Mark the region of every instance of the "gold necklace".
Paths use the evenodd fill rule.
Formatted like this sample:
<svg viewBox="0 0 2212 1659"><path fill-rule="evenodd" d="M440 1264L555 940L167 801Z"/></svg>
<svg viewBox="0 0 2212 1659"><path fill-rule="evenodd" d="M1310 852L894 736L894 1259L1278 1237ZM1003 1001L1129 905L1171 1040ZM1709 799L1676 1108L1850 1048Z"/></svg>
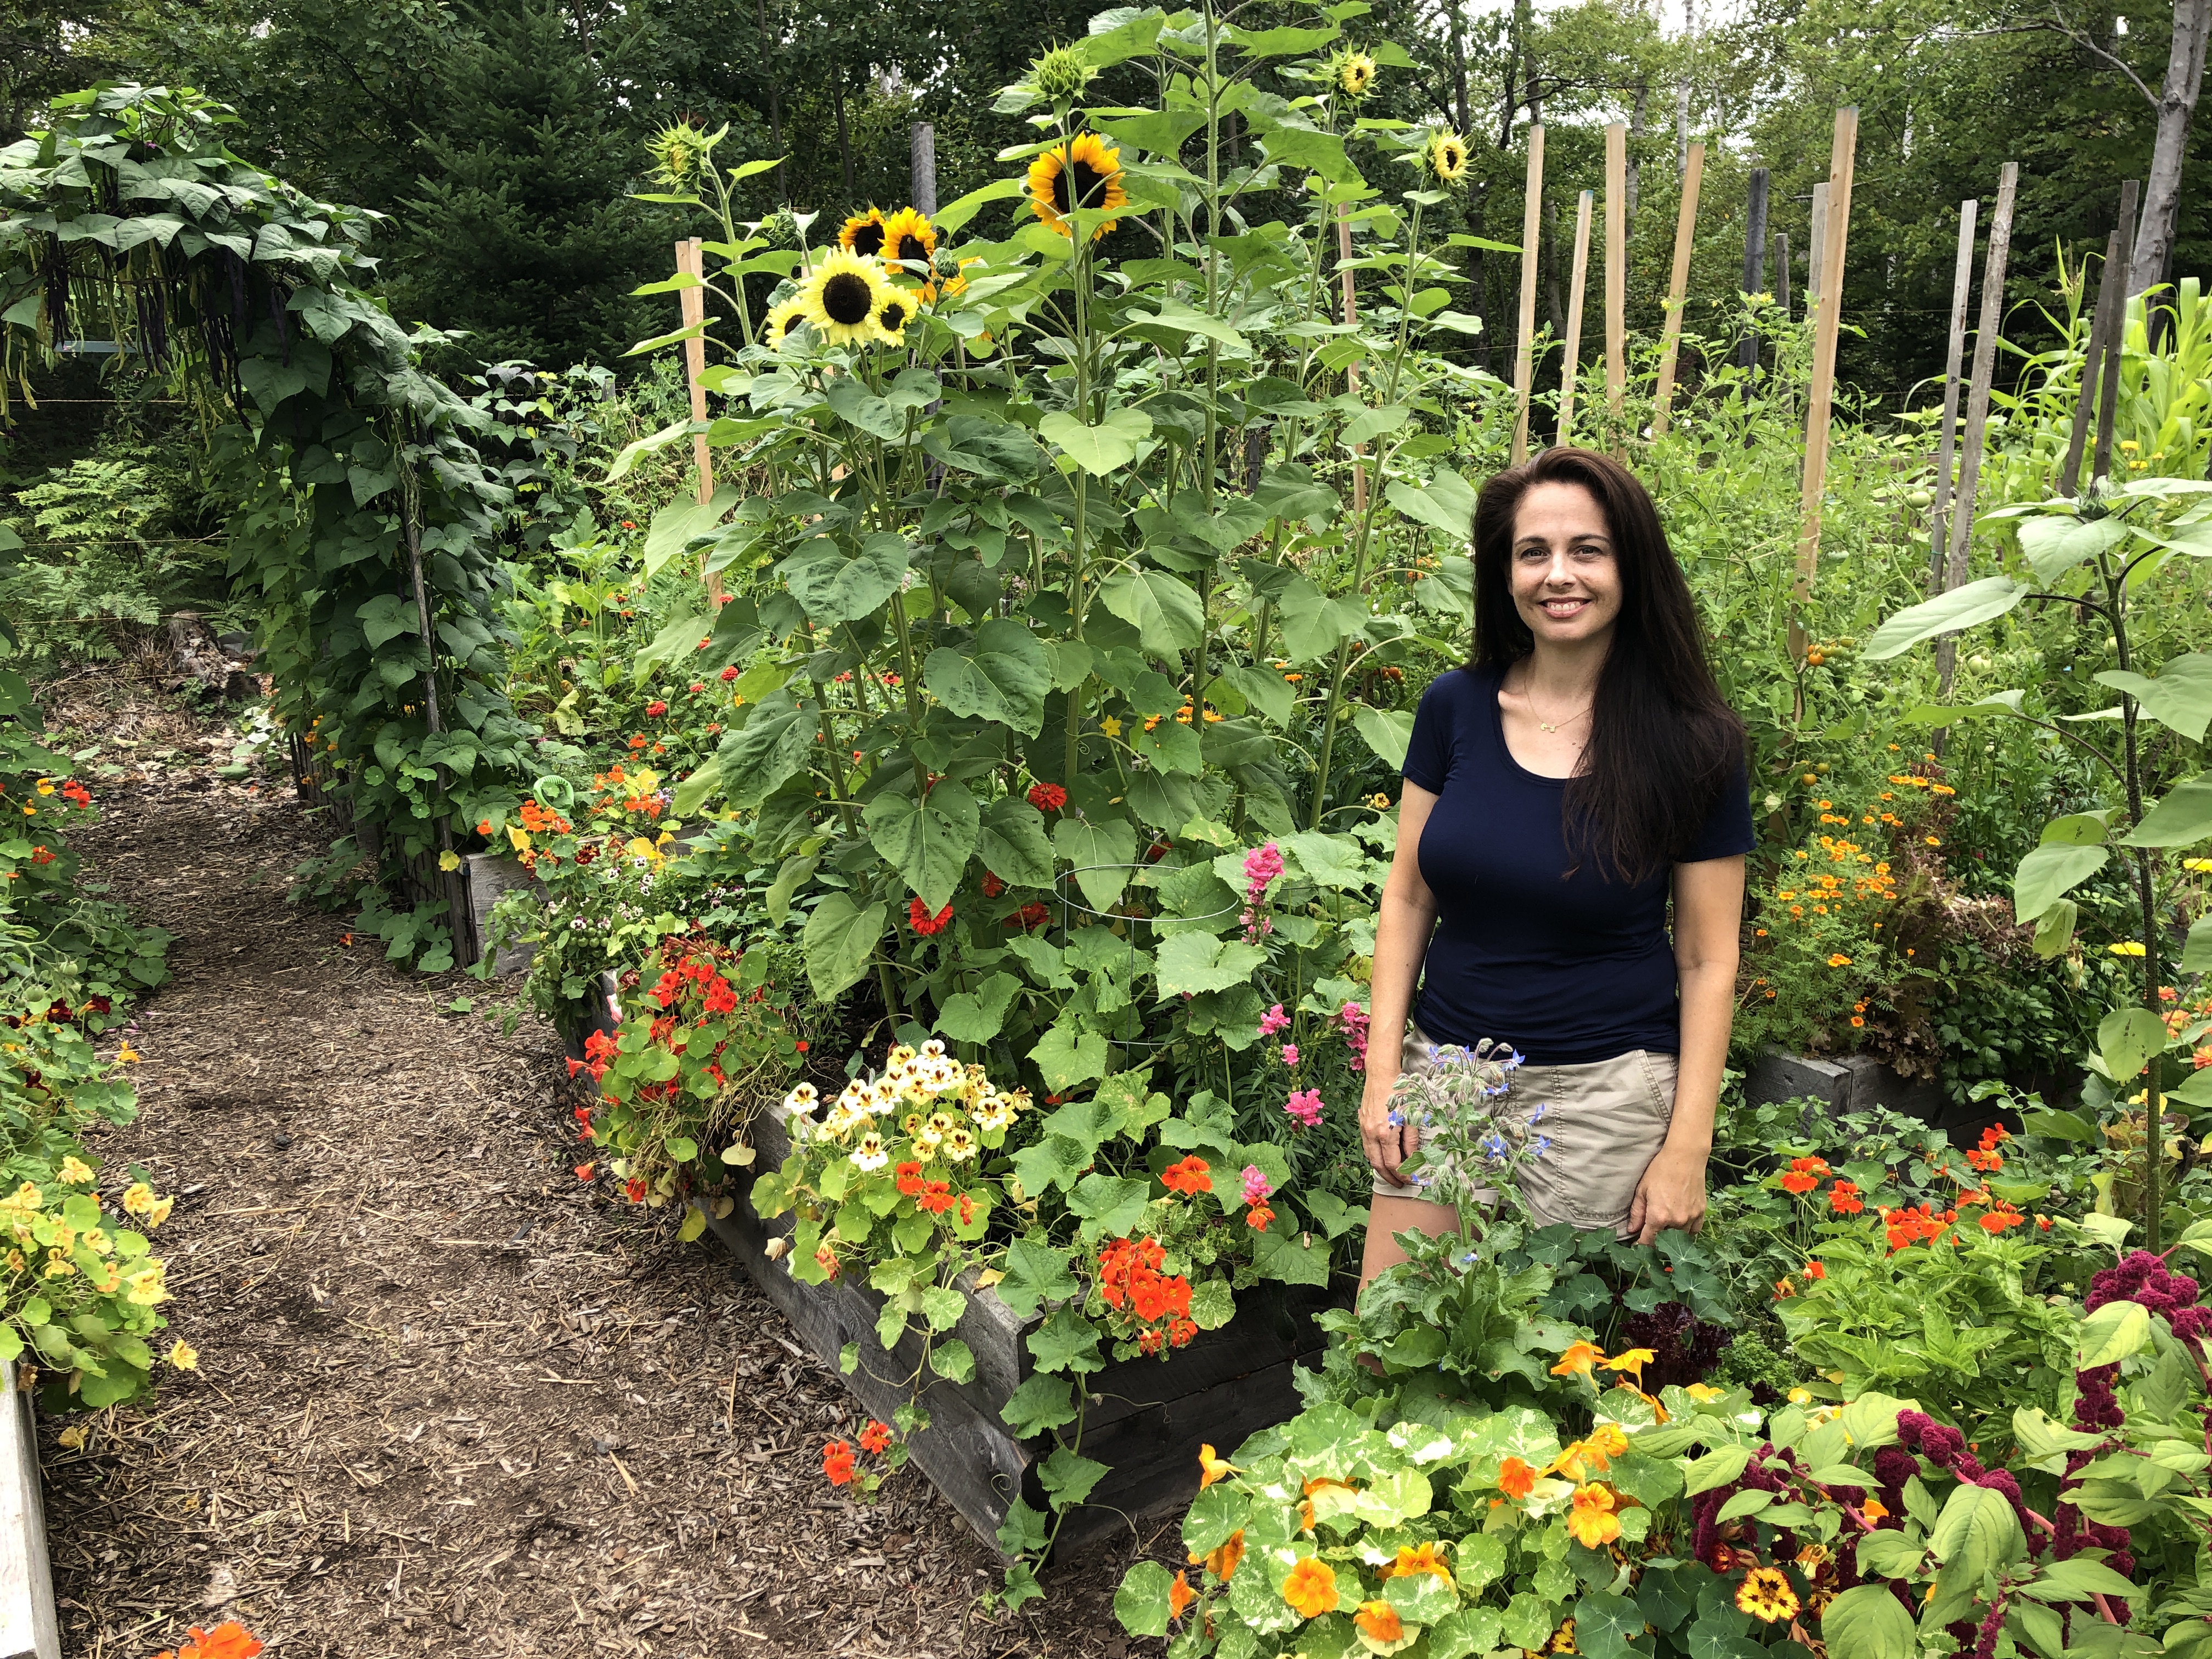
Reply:
<svg viewBox="0 0 2212 1659"><path fill-rule="evenodd" d="M1537 729L1541 732L1557 734L1563 726L1572 724L1589 713L1590 705L1586 704L1583 708L1558 720L1547 721L1540 717L1540 711L1536 708L1533 694L1533 682L1524 685L1522 695L1529 704L1532 715L1536 717Z"/></svg>

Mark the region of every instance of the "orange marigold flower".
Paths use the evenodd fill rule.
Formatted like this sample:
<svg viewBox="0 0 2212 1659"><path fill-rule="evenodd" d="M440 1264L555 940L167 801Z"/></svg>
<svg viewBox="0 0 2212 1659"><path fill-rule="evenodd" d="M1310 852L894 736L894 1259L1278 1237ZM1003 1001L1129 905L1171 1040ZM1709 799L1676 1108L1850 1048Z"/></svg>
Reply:
<svg viewBox="0 0 2212 1659"><path fill-rule="evenodd" d="M1333 1568L1316 1559L1310 1557L1299 1559L1287 1577L1281 1591L1284 1601L1305 1619L1316 1619L1337 1609L1339 1600Z"/></svg>

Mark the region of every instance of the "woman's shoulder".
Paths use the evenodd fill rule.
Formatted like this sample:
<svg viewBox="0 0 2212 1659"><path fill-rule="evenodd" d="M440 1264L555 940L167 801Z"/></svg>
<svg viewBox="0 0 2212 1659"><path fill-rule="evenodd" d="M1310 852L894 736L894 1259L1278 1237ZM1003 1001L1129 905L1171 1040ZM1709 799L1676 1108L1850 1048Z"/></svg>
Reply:
<svg viewBox="0 0 2212 1659"><path fill-rule="evenodd" d="M1488 667L1469 665L1449 670L1435 677L1424 693L1420 702L1425 710L1433 706L1437 713L1457 714L1483 708L1486 698L1494 700L1501 680L1497 672Z"/></svg>

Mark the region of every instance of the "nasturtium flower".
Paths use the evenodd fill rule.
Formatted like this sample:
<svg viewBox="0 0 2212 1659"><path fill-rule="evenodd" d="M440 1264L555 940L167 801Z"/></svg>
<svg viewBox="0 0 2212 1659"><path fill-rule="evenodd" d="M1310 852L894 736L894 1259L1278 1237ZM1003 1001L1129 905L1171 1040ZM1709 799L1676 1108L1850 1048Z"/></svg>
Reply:
<svg viewBox="0 0 2212 1659"><path fill-rule="evenodd" d="M1452 1573L1438 1553L1439 1545L1433 1541L1425 1541L1415 1547L1400 1547L1394 1561L1382 1569L1383 1577L1407 1577L1425 1573L1437 1578L1448 1588L1453 1584Z"/></svg>
<svg viewBox="0 0 2212 1659"><path fill-rule="evenodd" d="M82 1185L92 1182L94 1178L94 1171L72 1153L64 1157L59 1169L59 1179L69 1184Z"/></svg>
<svg viewBox="0 0 2212 1659"><path fill-rule="evenodd" d="M1577 1486L1567 1521L1569 1534L1586 1547L1595 1549L1612 1542L1620 1535L1620 1522L1615 1512L1615 1494L1602 1484L1589 1483Z"/></svg>
<svg viewBox="0 0 2212 1659"><path fill-rule="evenodd" d="M1201 1444L1199 1455L1201 1469L1201 1491L1237 1471L1235 1466L1217 1455L1212 1443Z"/></svg>
<svg viewBox="0 0 2212 1659"><path fill-rule="evenodd" d="M1709 1402L1723 1397L1725 1391L1715 1386L1701 1382L1687 1384L1684 1390L1692 1399L1701 1403Z"/></svg>
<svg viewBox="0 0 2212 1659"><path fill-rule="evenodd" d="M1032 213L1048 228L1071 236L1065 216L1077 210L1112 211L1127 205L1119 150L1096 133L1085 132L1035 157L1028 169L1026 187ZM1117 222L1109 219L1096 227L1090 239L1095 242L1115 228Z"/></svg>
<svg viewBox="0 0 2212 1659"><path fill-rule="evenodd" d="M1187 1571L1178 1571L1170 1588L1169 1602L1170 1620L1180 1620L1191 1603L1197 1598L1197 1592L1188 1584Z"/></svg>
<svg viewBox="0 0 2212 1659"><path fill-rule="evenodd" d="M1779 1567L1752 1567L1738 1589L1735 1598L1737 1609L1769 1624L1795 1616L1800 1609L1800 1601L1785 1573Z"/></svg>
<svg viewBox="0 0 2212 1659"><path fill-rule="evenodd" d="M880 264L873 259L842 248L825 253L803 287L799 296L805 319L827 343L841 345L866 343L880 337L877 317L891 289Z"/></svg>
<svg viewBox="0 0 2212 1659"><path fill-rule="evenodd" d="M1220 1546L1201 1556L1194 1553L1190 1557L1193 1565L1202 1561L1206 1570L1223 1583L1226 1583L1232 1577L1241 1561L1245 1547L1245 1535L1243 1528L1237 1528Z"/></svg>
<svg viewBox="0 0 2212 1659"><path fill-rule="evenodd" d="M880 1134L871 1133L863 1136L850 1158L850 1162L863 1170L872 1172L883 1167L889 1160L889 1154Z"/></svg>
<svg viewBox="0 0 2212 1659"><path fill-rule="evenodd" d="M1497 1483L1499 1488L1508 1497L1517 1500L1527 1498L1533 1488L1538 1473L1534 1467L1518 1456L1510 1455L1502 1461Z"/></svg>
<svg viewBox="0 0 2212 1659"><path fill-rule="evenodd" d="M1626 1373L1639 1381L1643 1366L1656 1360L1655 1350L1648 1348L1632 1348L1603 1362L1603 1369Z"/></svg>
<svg viewBox="0 0 2212 1659"><path fill-rule="evenodd" d="M1212 1186L1210 1167L1203 1158L1193 1154L1164 1170L1159 1178L1170 1190L1189 1195L1212 1191Z"/></svg>
<svg viewBox="0 0 2212 1659"><path fill-rule="evenodd" d="M1354 1617L1354 1623L1362 1636L1375 1644L1395 1644L1404 1639L1405 1632L1399 1613L1386 1601L1371 1601L1361 1604Z"/></svg>
<svg viewBox="0 0 2212 1659"><path fill-rule="evenodd" d="M1588 1375L1594 1366L1602 1362L1604 1358L1601 1348L1585 1340L1578 1340L1569 1346L1558 1363L1551 1370L1551 1374L1556 1376Z"/></svg>
<svg viewBox="0 0 2212 1659"><path fill-rule="evenodd" d="M173 1342L167 1357L172 1368L182 1370L196 1369L198 1360L198 1352L180 1339Z"/></svg>
<svg viewBox="0 0 2212 1659"><path fill-rule="evenodd" d="M1335 1610L1340 1602L1333 1569L1316 1558L1307 1557L1297 1561L1286 1578L1281 1591L1285 1601L1304 1619L1315 1619Z"/></svg>

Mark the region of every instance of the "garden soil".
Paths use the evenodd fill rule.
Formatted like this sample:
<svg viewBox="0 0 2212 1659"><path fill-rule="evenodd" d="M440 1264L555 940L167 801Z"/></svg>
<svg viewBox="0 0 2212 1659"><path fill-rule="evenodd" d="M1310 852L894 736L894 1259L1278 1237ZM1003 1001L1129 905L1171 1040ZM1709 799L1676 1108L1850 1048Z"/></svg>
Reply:
<svg viewBox="0 0 2212 1659"><path fill-rule="evenodd" d="M672 1222L579 1182L571 1087L556 1035L529 1016L503 1036L473 981L404 972L342 918L285 902L290 872L329 839L281 776L221 779L235 736L143 702L120 705L112 688L69 712L71 724L130 757L124 777L95 778L106 817L81 838L94 874L146 920L173 932L173 979L137 1015L139 1119L94 1139L106 1188L137 1164L180 1201L158 1237L175 1297L163 1310L201 1358L137 1407L41 1421L50 1547L68 1659L143 1659L227 1618L241 1620L283 1659L624 1655L690 1659L1030 1655L1123 1659L1160 1644L1124 1640L1111 1614L1112 1588L1140 1547L1166 1556L1162 1528L1048 1573L1048 1599L1016 1614L983 1613L994 1559L915 1470L893 1479L872 1506L848 1500L822 1477L822 1444L862 1425L836 1375L802 1350L777 1312L712 1241L677 1244Z"/></svg>

